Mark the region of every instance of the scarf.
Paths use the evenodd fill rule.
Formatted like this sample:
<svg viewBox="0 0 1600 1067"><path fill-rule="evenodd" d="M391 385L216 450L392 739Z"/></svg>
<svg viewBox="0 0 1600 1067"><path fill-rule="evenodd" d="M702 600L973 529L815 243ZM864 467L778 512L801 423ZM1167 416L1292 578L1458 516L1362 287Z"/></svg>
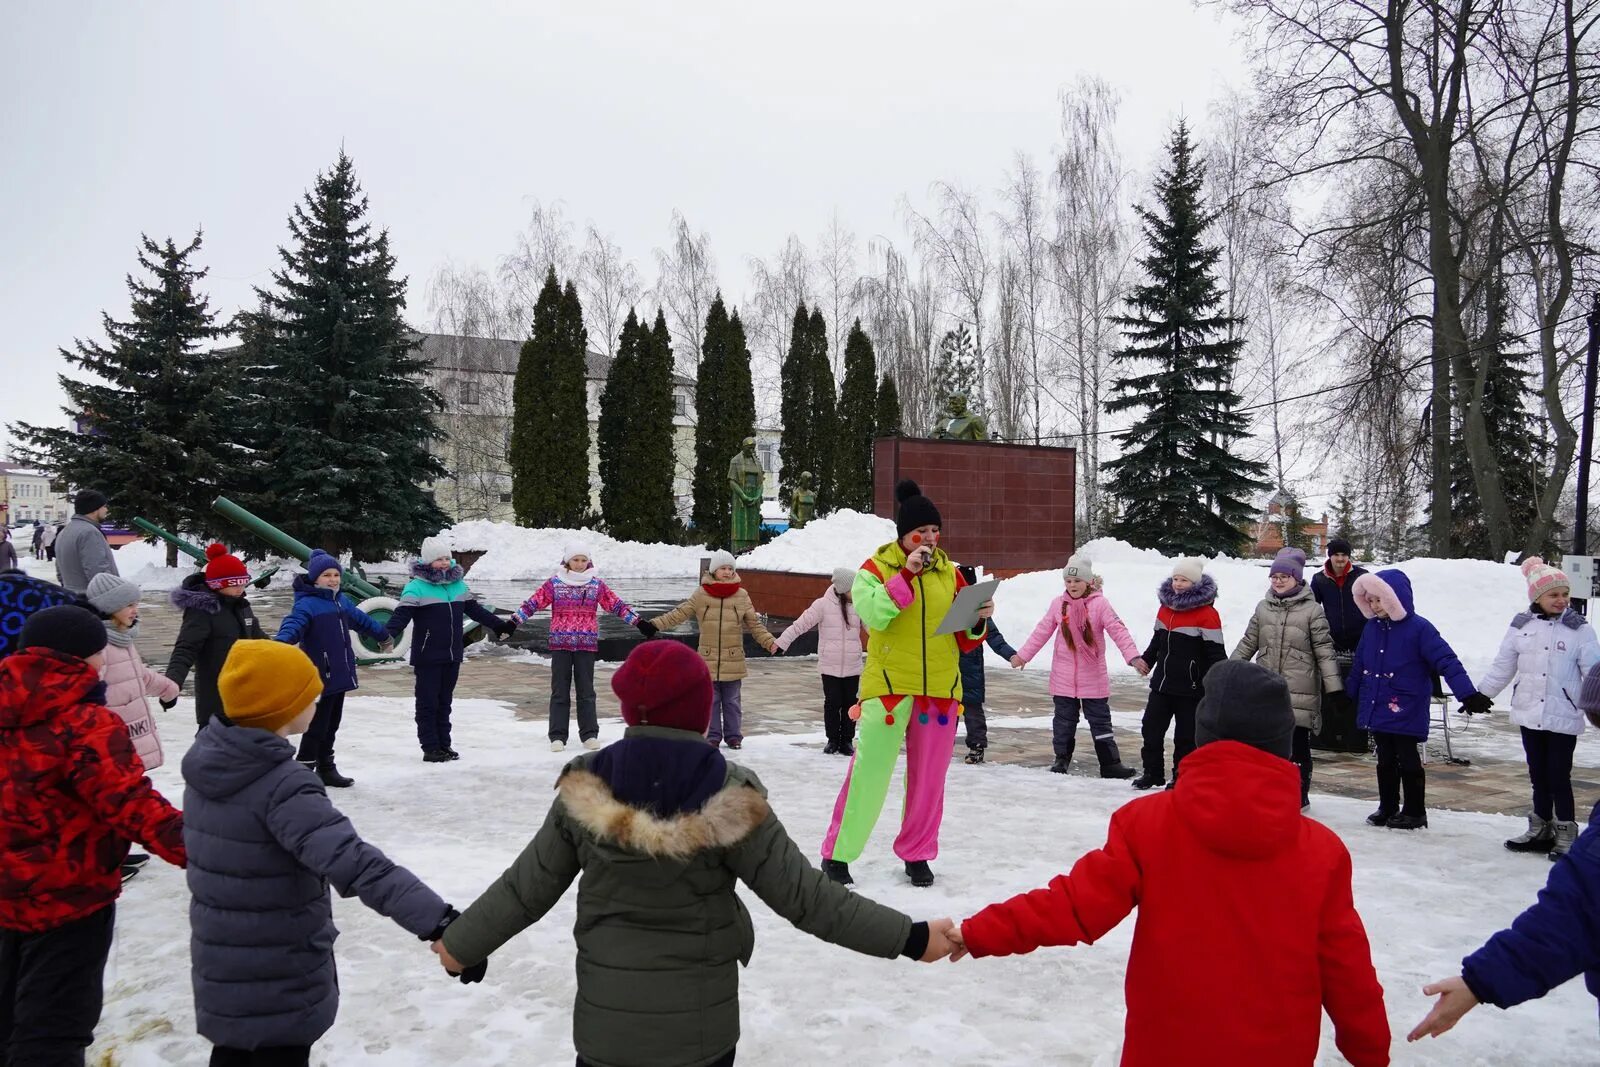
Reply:
<svg viewBox="0 0 1600 1067"><path fill-rule="evenodd" d="M1092 589L1079 599L1064 594L1061 627L1062 636L1070 651L1076 649L1075 634L1080 635L1085 648L1092 649L1096 644L1089 616L1088 602L1097 590Z"/></svg>
<svg viewBox="0 0 1600 1067"><path fill-rule="evenodd" d="M718 599L726 599L737 593L741 587L741 583L737 581L724 583L714 582L704 583L702 587L711 596Z"/></svg>
<svg viewBox="0 0 1600 1067"><path fill-rule="evenodd" d="M139 625L137 621L130 627L124 631L108 620L106 626L108 642L120 648L125 648L134 644L137 637Z"/></svg>
<svg viewBox="0 0 1600 1067"><path fill-rule="evenodd" d="M583 572L574 572L564 566L558 568L554 578L561 583L570 586L581 587L586 585L597 577L596 570L592 565Z"/></svg>
<svg viewBox="0 0 1600 1067"><path fill-rule="evenodd" d="M411 566L411 578L420 580L437 585L447 585L462 579L464 575L464 569L458 564L453 563L450 567L443 571L438 571L432 568L428 562L418 561Z"/></svg>
<svg viewBox="0 0 1600 1067"><path fill-rule="evenodd" d="M1269 595L1273 598L1282 600L1289 599L1298 595L1306 586L1306 581L1302 578L1297 580L1295 586L1286 592L1280 593L1274 590L1269 587Z"/></svg>

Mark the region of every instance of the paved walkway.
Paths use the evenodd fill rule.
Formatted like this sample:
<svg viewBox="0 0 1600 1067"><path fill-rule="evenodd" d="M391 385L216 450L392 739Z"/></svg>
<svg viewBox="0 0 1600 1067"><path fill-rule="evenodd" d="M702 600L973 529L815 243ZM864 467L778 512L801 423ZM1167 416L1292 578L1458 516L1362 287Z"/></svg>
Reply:
<svg viewBox="0 0 1600 1067"><path fill-rule="evenodd" d="M1522 815L1528 810L1529 789L1516 732L1501 713L1469 723L1458 713L1451 715L1454 743L1456 755L1471 757L1469 767L1445 763L1438 728L1429 744L1428 801L1429 807ZM1042 673L989 670L987 710L992 723L988 760L993 763L1045 768L1052 764L1051 705ZM814 659L753 661L744 692L746 734L821 732L821 692ZM457 696L503 701L530 719L543 719L548 698L548 671L543 661L507 648L493 648L474 655L462 672ZM1317 752L1312 791L1375 799L1374 757ZM1141 743L1137 730L1147 688L1138 680L1119 680L1112 695L1114 726L1124 762L1136 767ZM178 627L179 616L163 596L151 595L142 603L140 651L158 668L165 664ZM363 669L361 695L409 698L412 693L412 673L402 665ZM1579 744L1574 779L1580 812L1600 798L1600 744ZM291 603L290 592L250 592L257 614L270 635ZM606 680L611 664L603 664L597 682L600 715L616 717L621 713ZM1084 727L1072 773L1089 775L1098 772ZM983 768L962 768L962 773L983 773ZM965 754L958 742L955 759Z"/></svg>

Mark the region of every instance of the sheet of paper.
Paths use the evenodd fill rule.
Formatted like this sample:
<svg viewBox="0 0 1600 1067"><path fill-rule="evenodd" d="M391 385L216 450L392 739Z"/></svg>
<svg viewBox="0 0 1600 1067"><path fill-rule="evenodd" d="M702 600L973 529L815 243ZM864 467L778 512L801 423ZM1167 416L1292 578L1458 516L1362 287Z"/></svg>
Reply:
<svg viewBox="0 0 1600 1067"><path fill-rule="evenodd" d="M968 586L960 591L951 607L935 632L941 635L962 632L972 629L978 622L978 612L992 596L999 583L998 579L991 579Z"/></svg>

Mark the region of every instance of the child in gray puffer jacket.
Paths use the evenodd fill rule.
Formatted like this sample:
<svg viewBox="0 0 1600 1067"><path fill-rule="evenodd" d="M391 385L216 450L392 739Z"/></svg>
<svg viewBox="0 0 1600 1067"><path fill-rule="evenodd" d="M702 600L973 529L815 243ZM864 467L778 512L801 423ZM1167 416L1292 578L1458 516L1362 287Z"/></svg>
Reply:
<svg viewBox="0 0 1600 1067"><path fill-rule="evenodd" d="M189 868L192 976L198 1032L214 1044L211 1067L308 1064L310 1048L334 1023L338 1000L330 885L344 896L358 895L365 904L424 940L437 939L457 913L421 881L360 838L351 823L331 804L318 775L298 762L287 736L305 731L323 686L315 666L300 648L272 641L248 640L233 644L218 681L224 711L208 721L183 759L185 831ZM482 979L482 970L462 976L465 981Z"/></svg>

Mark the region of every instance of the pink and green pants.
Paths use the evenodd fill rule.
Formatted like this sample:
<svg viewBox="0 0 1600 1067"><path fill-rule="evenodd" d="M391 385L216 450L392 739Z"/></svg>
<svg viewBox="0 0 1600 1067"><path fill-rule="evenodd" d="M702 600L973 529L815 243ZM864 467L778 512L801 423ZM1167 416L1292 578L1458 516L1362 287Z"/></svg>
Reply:
<svg viewBox="0 0 1600 1067"><path fill-rule="evenodd" d="M938 834L942 819L945 785L962 705L955 699L888 695L863 701L855 754L835 805L832 820L822 846L822 858L849 863L860 857L881 813L903 741L906 753L905 789L901 828L892 849L905 862L933 860L938 855Z"/></svg>

